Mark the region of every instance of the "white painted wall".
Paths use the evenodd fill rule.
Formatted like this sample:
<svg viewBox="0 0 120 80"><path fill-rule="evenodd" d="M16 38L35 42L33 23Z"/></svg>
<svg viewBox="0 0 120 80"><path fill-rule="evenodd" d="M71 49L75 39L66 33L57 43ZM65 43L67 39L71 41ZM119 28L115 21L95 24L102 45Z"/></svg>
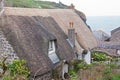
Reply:
<svg viewBox="0 0 120 80"><path fill-rule="evenodd" d="M64 75L64 73L68 73L68 64L64 64L62 70L62 79L65 80Z"/></svg>
<svg viewBox="0 0 120 80"><path fill-rule="evenodd" d="M117 54L120 55L120 50L119 51L118 49Z"/></svg>
<svg viewBox="0 0 120 80"><path fill-rule="evenodd" d="M78 54L78 60L82 60L82 54Z"/></svg>
<svg viewBox="0 0 120 80"><path fill-rule="evenodd" d="M87 64L91 64L91 52L88 50L87 54L85 55L84 59Z"/></svg>

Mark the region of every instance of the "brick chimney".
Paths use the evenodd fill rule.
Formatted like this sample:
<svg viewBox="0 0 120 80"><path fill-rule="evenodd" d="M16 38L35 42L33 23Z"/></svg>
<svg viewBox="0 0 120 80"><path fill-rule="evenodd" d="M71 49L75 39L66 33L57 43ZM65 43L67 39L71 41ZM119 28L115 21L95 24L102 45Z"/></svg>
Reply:
<svg viewBox="0 0 120 80"><path fill-rule="evenodd" d="M73 22L69 22L69 26L70 28L68 30L68 38L73 47L75 47L75 30L73 26L75 24Z"/></svg>
<svg viewBox="0 0 120 80"><path fill-rule="evenodd" d="M68 7L73 10L75 9L75 6L72 4Z"/></svg>

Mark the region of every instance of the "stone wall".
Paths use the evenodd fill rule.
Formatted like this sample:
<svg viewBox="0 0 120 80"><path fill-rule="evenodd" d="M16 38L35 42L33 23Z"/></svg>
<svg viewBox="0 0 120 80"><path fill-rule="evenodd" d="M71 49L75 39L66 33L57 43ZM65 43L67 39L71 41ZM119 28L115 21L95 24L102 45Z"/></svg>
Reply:
<svg viewBox="0 0 120 80"><path fill-rule="evenodd" d="M1 30L0 33L0 62L1 62L5 59L3 58L7 58L5 62L6 63L10 63L11 64L15 59L19 59L12 47L9 43L4 36L3 32Z"/></svg>

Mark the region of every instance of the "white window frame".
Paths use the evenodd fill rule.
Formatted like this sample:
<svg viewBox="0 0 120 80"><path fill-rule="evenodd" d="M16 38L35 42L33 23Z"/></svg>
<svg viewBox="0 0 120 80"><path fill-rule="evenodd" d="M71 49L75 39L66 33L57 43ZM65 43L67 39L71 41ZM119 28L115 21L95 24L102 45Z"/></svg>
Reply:
<svg viewBox="0 0 120 80"><path fill-rule="evenodd" d="M55 47L55 42L56 41L53 40L49 41L49 47L48 52L48 56L54 64L60 61L59 60L59 59L55 51L56 50Z"/></svg>
<svg viewBox="0 0 120 80"><path fill-rule="evenodd" d="M54 41L49 41L49 51L55 51L55 46Z"/></svg>

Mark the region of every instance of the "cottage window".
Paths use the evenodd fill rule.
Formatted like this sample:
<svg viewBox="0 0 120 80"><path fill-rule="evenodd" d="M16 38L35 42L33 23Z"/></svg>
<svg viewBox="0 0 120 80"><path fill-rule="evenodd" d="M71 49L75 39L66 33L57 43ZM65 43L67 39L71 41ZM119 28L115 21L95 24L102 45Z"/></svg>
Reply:
<svg viewBox="0 0 120 80"><path fill-rule="evenodd" d="M49 41L49 51L52 51L54 47L54 41Z"/></svg>
<svg viewBox="0 0 120 80"><path fill-rule="evenodd" d="M49 41L49 45L48 56L54 64L60 61L59 60L59 59L57 55L55 49L56 51L55 45L55 41L53 40L54 41Z"/></svg>

